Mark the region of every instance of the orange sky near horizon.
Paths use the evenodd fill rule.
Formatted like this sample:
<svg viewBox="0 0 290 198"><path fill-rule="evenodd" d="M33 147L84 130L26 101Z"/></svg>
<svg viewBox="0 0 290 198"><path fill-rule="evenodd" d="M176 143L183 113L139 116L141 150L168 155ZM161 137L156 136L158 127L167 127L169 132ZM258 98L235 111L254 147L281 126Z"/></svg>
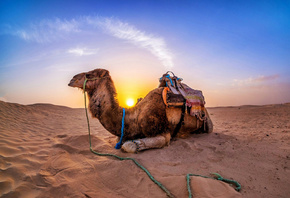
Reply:
<svg viewBox="0 0 290 198"><path fill-rule="evenodd" d="M230 106L251 105L263 105L270 104L285 103L290 102L287 98L289 98L289 93L282 90L287 89L287 83L284 88L279 84L268 85L251 83L246 85L238 85L234 84L229 87L220 88L220 85L213 85L206 83L206 79L201 82L203 83L197 83L189 79L183 78L183 82L193 88L198 89L202 91L205 98L206 103L206 107ZM113 73L112 78L114 82L117 92L117 98L120 106L124 107L128 107L126 103L127 99L133 99L136 103L138 98L142 97L143 98L152 90L158 87L159 83L159 77L161 77L163 73L150 76L150 74L143 75L135 78L128 78L127 79L128 75L124 75L116 76L116 72L110 72ZM78 98L74 104L70 104L67 106L76 107L83 107L83 96L82 92L78 90L79 91L73 93L72 97ZM180 73L177 70L176 74ZM180 78L184 77L179 75Z"/></svg>

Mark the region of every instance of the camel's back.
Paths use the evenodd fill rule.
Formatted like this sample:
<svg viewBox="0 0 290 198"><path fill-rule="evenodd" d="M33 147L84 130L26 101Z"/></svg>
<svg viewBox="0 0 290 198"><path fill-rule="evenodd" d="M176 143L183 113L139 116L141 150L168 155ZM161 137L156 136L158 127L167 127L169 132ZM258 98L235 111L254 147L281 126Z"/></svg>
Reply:
<svg viewBox="0 0 290 198"><path fill-rule="evenodd" d="M138 110L139 111L145 113L153 111L156 111L157 109L165 113L166 106L165 105L162 98L162 92L164 88L160 87L162 88L158 88L154 89L147 94L136 106L136 107Z"/></svg>
<svg viewBox="0 0 290 198"><path fill-rule="evenodd" d="M181 116L182 112L181 108L167 108L163 101L162 95L163 87L157 88L149 92L135 107L131 109L130 116L128 116L132 122L130 129L132 136L140 138L143 137L150 137L155 136L158 134L169 132L173 134L175 128L180 121ZM198 129L203 123L197 123L197 117L186 114L184 117L184 123L181 128L179 132L181 134L188 134Z"/></svg>
<svg viewBox="0 0 290 198"><path fill-rule="evenodd" d="M163 88L156 88L148 93L136 106L136 110L138 113L138 120L139 128L146 137L151 136L155 136L156 134L160 134L165 132L168 128L168 121L166 117L166 107L164 103L163 104L162 94Z"/></svg>

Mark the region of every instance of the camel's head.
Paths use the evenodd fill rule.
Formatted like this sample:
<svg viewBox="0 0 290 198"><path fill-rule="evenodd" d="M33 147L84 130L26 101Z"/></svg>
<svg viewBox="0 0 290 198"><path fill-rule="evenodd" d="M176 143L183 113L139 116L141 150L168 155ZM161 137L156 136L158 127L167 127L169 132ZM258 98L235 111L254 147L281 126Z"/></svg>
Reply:
<svg viewBox="0 0 290 198"><path fill-rule="evenodd" d="M68 86L75 87L83 89L83 85L86 78L88 79L87 83L86 84L86 90L90 90L95 89L97 84L101 81L107 78L110 78L109 71L108 71L104 69L96 69L91 71L78 74L73 77L68 85Z"/></svg>

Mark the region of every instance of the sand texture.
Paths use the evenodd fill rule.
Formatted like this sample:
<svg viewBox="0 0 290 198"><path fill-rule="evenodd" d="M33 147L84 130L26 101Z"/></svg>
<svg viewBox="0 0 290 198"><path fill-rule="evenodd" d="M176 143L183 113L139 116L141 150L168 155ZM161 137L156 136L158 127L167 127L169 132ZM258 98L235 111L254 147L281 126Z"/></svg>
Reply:
<svg viewBox="0 0 290 198"><path fill-rule="evenodd" d="M210 108L208 109L214 124L214 132L210 134L194 134L185 139L178 139L171 142L170 146L164 148L145 151L138 154L130 154L114 149L116 138L104 129L99 123L97 119L91 119L92 141L93 147L96 151L115 154L125 157L132 157L149 170L152 175L177 197L183 198L188 197L186 185L186 174L191 173L209 176L210 173L218 173L225 178L237 180L242 186L241 192L237 193L229 185L219 181L197 177L192 178L191 187L195 197L217 197L286 198L290 197L290 171L289 167L290 153L290 103L279 105L228 107ZM165 193L149 179L147 175L131 161L121 161L111 157L103 157L92 154L89 149L87 126L84 109L75 109L47 104L23 105L8 103L0 101L0 197L37 197L41 198L52 197L88 198L129 197L139 198L166 197Z"/></svg>

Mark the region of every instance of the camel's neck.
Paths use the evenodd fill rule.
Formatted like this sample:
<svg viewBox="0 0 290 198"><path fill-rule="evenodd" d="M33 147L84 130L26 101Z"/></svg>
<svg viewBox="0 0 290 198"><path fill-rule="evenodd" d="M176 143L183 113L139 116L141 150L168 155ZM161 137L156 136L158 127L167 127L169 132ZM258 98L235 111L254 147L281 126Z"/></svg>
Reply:
<svg viewBox="0 0 290 198"><path fill-rule="evenodd" d="M94 117L98 118L100 122L104 127L107 130L114 135L119 136L121 135L122 110L122 109L119 105L115 97L116 95L116 91L113 82L109 79L101 84L96 88L94 90L88 91L89 103L89 108L93 116Z"/></svg>

